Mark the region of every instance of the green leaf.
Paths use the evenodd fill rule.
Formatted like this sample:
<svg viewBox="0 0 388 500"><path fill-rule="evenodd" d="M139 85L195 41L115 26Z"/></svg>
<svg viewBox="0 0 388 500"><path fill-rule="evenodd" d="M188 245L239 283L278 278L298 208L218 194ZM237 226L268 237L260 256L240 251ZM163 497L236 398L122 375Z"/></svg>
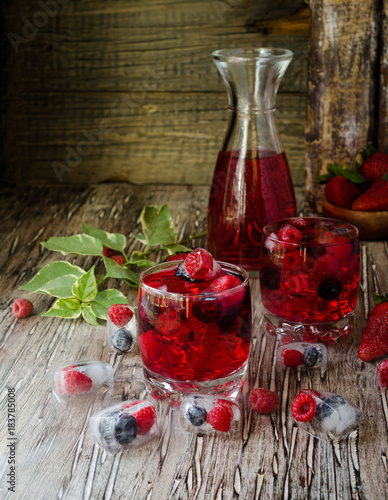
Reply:
<svg viewBox="0 0 388 500"><path fill-rule="evenodd" d="M134 272L129 269L119 265L113 260L108 258L104 258L104 263L107 271L104 279L109 278L113 278L120 279L124 280L132 286L137 288L139 284L139 276Z"/></svg>
<svg viewBox="0 0 388 500"><path fill-rule="evenodd" d="M170 245L174 243L177 235L173 225L171 214L167 205L165 204L160 209L156 206L147 206L143 208L141 215L141 220L144 236L146 237L148 246Z"/></svg>
<svg viewBox="0 0 388 500"><path fill-rule="evenodd" d="M69 319L74 319L78 318L81 314L81 306L80 302L76 299L57 299L52 307L45 313L41 316L48 317L59 317Z"/></svg>
<svg viewBox="0 0 388 500"><path fill-rule="evenodd" d="M342 176L356 184L363 184L365 181L364 177L358 172L355 171L350 169L345 165L341 167L339 164L335 163L333 164L328 164L327 167L328 172L334 176L338 175Z"/></svg>
<svg viewBox="0 0 388 500"><path fill-rule="evenodd" d="M156 264L156 262L149 260L145 254L141 252L137 251L133 251L129 259L128 264L133 265L135 265L141 269L146 269Z"/></svg>
<svg viewBox="0 0 388 500"><path fill-rule="evenodd" d="M374 294L375 302L376 306L377 305L384 302L388 302L388 292L387 294L381 295Z"/></svg>
<svg viewBox="0 0 388 500"><path fill-rule="evenodd" d="M192 251L192 249L188 248L183 245L179 244L174 244L170 245L167 245L162 248L166 250L167 250L170 256L171 255L178 253L183 253L188 252L188 253Z"/></svg>
<svg viewBox="0 0 388 500"><path fill-rule="evenodd" d="M93 227L82 221L83 232L88 235L100 240L103 245L111 249L116 250L120 252L124 252L126 245L126 238L123 234L117 233L110 233Z"/></svg>
<svg viewBox="0 0 388 500"><path fill-rule="evenodd" d="M82 316L86 322L92 325L96 326L100 326L94 313L91 309L90 304L82 304L81 308L82 312Z"/></svg>
<svg viewBox="0 0 388 500"><path fill-rule="evenodd" d="M107 312L110 306L117 304L128 304L128 300L119 290L113 289L108 289L100 293L95 297L91 303L91 309L94 314L97 318L107 320Z"/></svg>
<svg viewBox="0 0 388 500"><path fill-rule="evenodd" d="M72 287L72 294L82 302L89 302L95 298L98 292L96 279L94 273L94 265L90 270L78 279Z"/></svg>
<svg viewBox="0 0 388 500"><path fill-rule="evenodd" d="M332 176L331 174L323 174L319 176L318 176L316 180L316 183L319 184L323 184L327 183Z"/></svg>
<svg viewBox="0 0 388 500"><path fill-rule="evenodd" d="M58 251L65 255L69 254L80 255L85 255L102 256L102 242L91 236L84 234L75 235L66 237L51 237L48 241L41 243L43 247L53 251Z"/></svg>
<svg viewBox="0 0 388 500"><path fill-rule="evenodd" d="M65 261L57 261L47 265L40 270L31 281L18 288L32 292L48 294L60 298L68 298L73 296L71 288L78 278L85 274L84 270Z"/></svg>
<svg viewBox="0 0 388 500"><path fill-rule="evenodd" d="M140 241L143 245L147 245L147 238L142 234L138 234L138 235L131 233L130 236Z"/></svg>
<svg viewBox="0 0 388 500"><path fill-rule="evenodd" d="M370 156L376 152L376 148L371 144L369 144L361 151L361 155L363 160L364 161L370 157Z"/></svg>

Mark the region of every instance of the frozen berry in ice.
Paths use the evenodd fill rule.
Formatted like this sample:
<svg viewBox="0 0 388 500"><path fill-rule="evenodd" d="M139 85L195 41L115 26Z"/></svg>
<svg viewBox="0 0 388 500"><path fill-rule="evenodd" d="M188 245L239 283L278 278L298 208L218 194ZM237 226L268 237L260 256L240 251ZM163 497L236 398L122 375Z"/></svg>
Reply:
<svg viewBox="0 0 388 500"><path fill-rule="evenodd" d="M151 429L155 423L156 419L156 413L155 408L151 405L144 407L137 412L133 414L137 422L137 435L144 435L148 433Z"/></svg>
<svg viewBox="0 0 388 500"><path fill-rule="evenodd" d="M289 224L285 224L278 230L276 234L278 239L285 242L291 243L295 243L301 240L303 236L301 232L296 228L293 226Z"/></svg>
<svg viewBox="0 0 388 500"><path fill-rule="evenodd" d="M68 394L78 395L83 394L89 392L92 388L93 383L91 379L85 374L79 371L75 370L68 370L64 373L58 375L61 376L62 374L63 386L58 385L59 393L64 392Z"/></svg>
<svg viewBox="0 0 388 500"><path fill-rule="evenodd" d="M115 427L115 437L121 445L127 445L131 443L137 436L138 424L136 418L132 415L128 415L124 414L120 416L120 417Z"/></svg>
<svg viewBox="0 0 388 500"><path fill-rule="evenodd" d="M341 396L333 394L331 397L322 397L322 403L317 406L316 414L315 415L318 420L322 421L327 418L331 416L336 409L343 405L348 404L345 398Z"/></svg>
<svg viewBox="0 0 388 500"><path fill-rule="evenodd" d="M129 306L125 304L117 304L109 307L108 311L108 315L110 319L116 326L121 327L127 325L134 315L133 309Z"/></svg>
<svg viewBox="0 0 388 500"><path fill-rule="evenodd" d="M282 352L282 358L284 366L289 367L296 367L300 366L304 364L303 355L303 353L298 350L286 349L285 348Z"/></svg>
<svg viewBox="0 0 388 500"><path fill-rule="evenodd" d="M187 411L187 417L191 424L197 427L201 426L206 420L207 416L207 412L205 408L203 406L196 404L192 404L194 405L190 405Z"/></svg>
<svg viewBox="0 0 388 500"><path fill-rule="evenodd" d="M128 329L124 328L115 331L111 338L111 344L114 350L115 350L120 354L127 352L132 348L133 344L133 339L131 334Z"/></svg>
<svg viewBox="0 0 388 500"><path fill-rule="evenodd" d="M308 367L312 367L318 364L322 361L323 355L322 351L314 346L313 346L306 349L303 354L303 361L304 365Z"/></svg>
<svg viewBox="0 0 388 500"><path fill-rule="evenodd" d="M104 414L101 418L99 422L98 429L99 437L102 443L106 448L111 449L112 445L114 446L115 442L115 424L119 415L119 412L108 412Z"/></svg>
<svg viewBox="0 0 388 500"><path fill-rule="evenodd" d="M232 289L240 285L241 285L242 281L235 276L229 274L225 274L217 278L212 281L205 291L209 293L217 293Z"/></svg>
<svg viewBox="0 0 388 500"><path fill-rule="evenodd" d="M305 392L299 392L292 404L292 414L296 421L302 422L306 422L310 420L315 416L317 407L316 402L313 395Z"/></svg>
<svg viewBox="0 0 388 500"><path fill-rule="evenodd" d="M215 261L210 253L206 250L202 248L197 248L187 255L184 261L179 265L177 270L174 275L187 280L204 280L206 281L216 277L222 274L222 270L219 264Z"/></svg>
<svg viewBox="0 0 388 500"><path fill-rule="evenodd" d="M320 282L318 286L317 291L318 296L324 300L333 300L339 297L342 291L342 283L336 278L329 278Z"/></svg>
<svg viewBox="0 0 388 500"><path fill-rule="evenodd" d="M215 430L223 432L227 432L231 429L231 425L233 420L233 409L226 405L220 404L216 404L209 412L206 420Z"/></svg>

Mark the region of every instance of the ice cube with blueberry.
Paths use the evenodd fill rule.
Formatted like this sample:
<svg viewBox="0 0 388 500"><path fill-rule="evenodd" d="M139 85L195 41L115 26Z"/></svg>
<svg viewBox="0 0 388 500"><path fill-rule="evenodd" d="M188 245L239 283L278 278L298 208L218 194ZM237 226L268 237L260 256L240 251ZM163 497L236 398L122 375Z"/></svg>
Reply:
<svg viewBox="0 0 388 500"><path fill-rule="evenodd" d="M54 393L60 401L68 400L74 397L95 394L99 391L104 390L113 386L114 380L113 368L110 364L98 361L78 361L56 370L53 377Z"/></svg>
<svg viewBox="0 0 388 500"><path fill-rule="evenodd" d="M119 354L122 354L130 351L135 344L137 337L137 331L136 318L134 308L126 304L118 304L116 305L112 305L108 310L107 327L108 341L111 348Z"/></svg>
<svg viewBox="0 0 388 500"><path fill-rule="evenodd" d="M381 361L380 363L377 370L376 377L376 386L377 388L380 393L388 392L388 359Z"/></svg>
<svg viewBox="0 0 388 500"><path fill-rule="evenodd" d="M355 405L347 400L342 396L330 392L309 390L303 390L298 393L292 405L292 413L299 427L310 434L320 439L327 440L341 439L345 438L352 432L358 429L361 423L362 413Z"/></svg>
<svg viewBox="0 0 388 500"><path fill-rule="evenodd" d="M150 402L142 400L134 400L123 402L105 409L91 416L89 420L89 424L91 432L95 441L109 453L113 455L124 449L141 446L155 438L158 434L158 429L157 416L155 408Z"/></svg>
<svg viewBox="0 0 388 500"><path fill-rule="evenodd" d="M202 248L197 248L188 254L183 262L181 262L174 275L188 281L209 281L223 274L221 267L213 258L210 252Z"/></svg>
<svg viewBox="0 0 388 500"><path fill-rule="evenodd" d="M320 343L294 342L288 342L280 345L277 352L277 364L279 368L284 368L291 367L289 368L301 367L317 369L325 368L327 365L327 350L325 345Z"/></svg>
<svg viewBox="0 0 388 500"><path fill-rule="evenodd" d="M191 395L183 398L180 407L180 422L184 430L200 434L208 434L216 432L225 433L230 431L237 426L240 419L240 408L236 401L223 396L207 395Z"/></svg>

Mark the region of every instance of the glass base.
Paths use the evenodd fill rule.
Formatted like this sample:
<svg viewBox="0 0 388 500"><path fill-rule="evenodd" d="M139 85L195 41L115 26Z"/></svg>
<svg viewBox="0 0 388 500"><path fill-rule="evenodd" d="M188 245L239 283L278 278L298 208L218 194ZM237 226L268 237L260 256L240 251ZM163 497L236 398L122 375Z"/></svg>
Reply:
<svg viewBox="0 0 388 500"><path fill-rule="evenodd" d="M204 381L179 381L166 378L154 373L143 366L144 375L147 386L150 391L152 396L157 399L168 399L172 402L179 402L185 396L192 394L206 394L221 395L236 398L240 388L243 385L247 368L247 361L239 370L223 378Z"/></svg>
<svg viewBox="0 0 388 500"><path fill-rule="evenodd" d="M309 324L300 322L289 321L282 318L278 317L266 310L264 311L264 317L267 333L277 336L278 340L282 341L286 338L295 341L311 342L322 341L328 343L334 343L341 337L349 334L352 330L354 318L354 312L346 317L336 321L328 323Z"/></svg>

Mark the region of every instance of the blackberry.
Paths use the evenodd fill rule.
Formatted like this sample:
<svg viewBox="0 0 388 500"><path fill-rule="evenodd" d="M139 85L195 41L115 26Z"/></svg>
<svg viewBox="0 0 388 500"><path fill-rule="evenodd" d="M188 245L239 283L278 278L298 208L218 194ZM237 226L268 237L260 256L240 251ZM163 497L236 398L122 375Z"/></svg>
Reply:
<svg viewBox="0 0 388 500"><path fill-rule="evenodd" d="M135 416L123 414L125 415L121 415L115 427L115 437L118 442L122 445L127 445L131 443L136 438L138 426Z"/></svg>
<svg viewBox="0 0 388 500"><path fill-rule="evenodd" d="M305 366L310 367L316 366L318 364L322 361L323 355L321 349L312 346L312 347L307 348L304 352L303 357L303 362Z"/></svg>
<svg viewBox="0 0 388 500"><path fill-rule="evenodd" d="M201 426L206 420L207 416L207 412L205 408L203 406L197 405L193 404L195 405L190 405L190 406L187 411L187 416L191 424L197 427Z"/></svg>
<svg viewBox="0 0 388 500"><path fill-rule="evenodd" d="M131 333L126 328L122 328L115 331L111 338L111 343L113 348L120 354L127 352L132 348L133 344L133 339Z"/></svg>
<svg viewBox="0 0 388 500"><path fill-rule="evenodd" d="M336 278L329 278L324 280L318 285L317 292L318 296L324 300L333 300L337 298L341 294L342 290L342 283Z"/></svg>

